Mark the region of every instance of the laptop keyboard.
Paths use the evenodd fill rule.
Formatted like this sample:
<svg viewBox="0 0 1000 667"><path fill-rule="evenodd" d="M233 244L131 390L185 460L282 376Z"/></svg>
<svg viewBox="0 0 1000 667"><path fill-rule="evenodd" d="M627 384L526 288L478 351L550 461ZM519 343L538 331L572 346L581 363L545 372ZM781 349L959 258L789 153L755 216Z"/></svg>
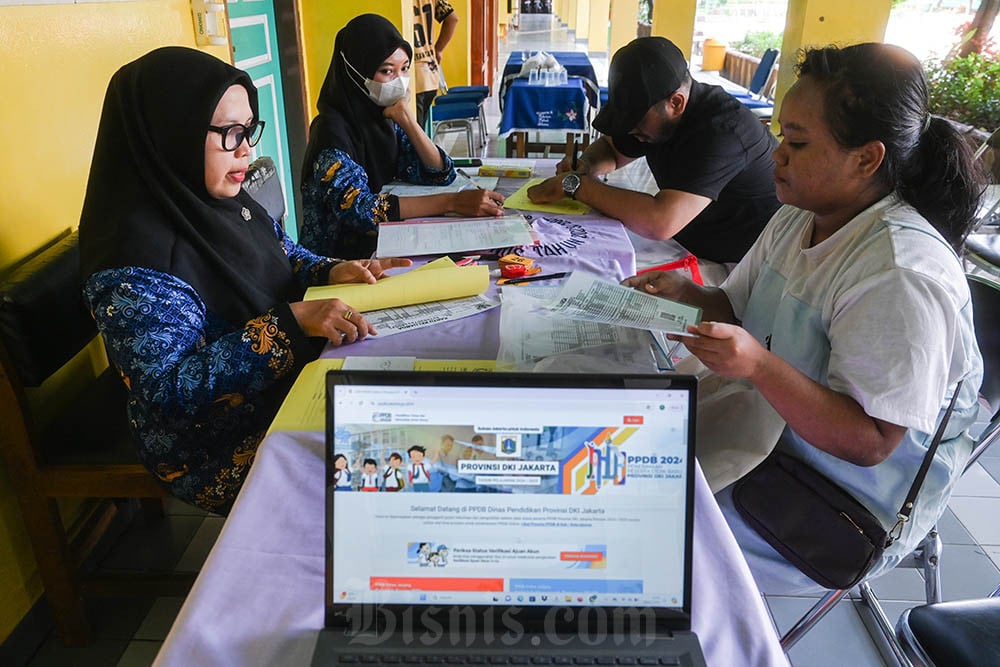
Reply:
<svg viewBox="0 0 1000 667"><path fill-rule="evenodd" d="M371 665L392 665L396 667L404 667L412 665L474 665L478 666L499 665L589 665L612 666L673 666L682 664L678 656L653 657L649 656L568 656L564 655L556 656L536 655L532 656L516 655L511 656L497 655L421 655L375 654L365 654L342 654L337 657L338 664L360 667Z"/></svg>

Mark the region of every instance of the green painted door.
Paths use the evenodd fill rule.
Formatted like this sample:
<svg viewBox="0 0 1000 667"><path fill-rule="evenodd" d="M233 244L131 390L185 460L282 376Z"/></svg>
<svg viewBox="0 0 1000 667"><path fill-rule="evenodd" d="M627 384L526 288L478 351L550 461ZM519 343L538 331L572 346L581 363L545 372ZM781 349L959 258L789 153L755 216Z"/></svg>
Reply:
<svg viewBox="0 0 1000 667"><path fill-rule="evenodd" d="M259 92L260 117L266 122L264 134L254 150L254 157L269 156L274 160L282 184L286 207L286 229L290 237L297 241L297 219L293 189L292 168L288 149L280 65L279 61L274 6L272 0L228 0L229 27L234 50L234 63L236 67L245 71L250 75Z"/></svg>

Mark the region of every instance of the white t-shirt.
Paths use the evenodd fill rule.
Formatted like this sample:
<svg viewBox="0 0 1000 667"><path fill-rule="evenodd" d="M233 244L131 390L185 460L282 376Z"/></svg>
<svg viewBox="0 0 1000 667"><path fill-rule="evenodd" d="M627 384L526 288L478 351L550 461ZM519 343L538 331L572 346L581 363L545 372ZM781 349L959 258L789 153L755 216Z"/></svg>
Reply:
<svg viewBox="0 0 1000 667"><path fill-rule="evenodd" d="M814 448L787 427L778 445L834 479L879 517L887 528L893 523L957 381L966 378L945 436L921 489L914 515L901 540L886 553L882 567L893 565L923 537L946 506L951 487L971 452L971 440L964 431L976 420L982 364L974 334L969 290L959 259L934 228L913 209L892 194L868 208L829 238L810 248L813 214L790 206L780 208L751 249L722 285L741 324L769 349L815 381L854 398L870 416L909 428L899 447L883 462L870 468L854 465Z"/></svg>

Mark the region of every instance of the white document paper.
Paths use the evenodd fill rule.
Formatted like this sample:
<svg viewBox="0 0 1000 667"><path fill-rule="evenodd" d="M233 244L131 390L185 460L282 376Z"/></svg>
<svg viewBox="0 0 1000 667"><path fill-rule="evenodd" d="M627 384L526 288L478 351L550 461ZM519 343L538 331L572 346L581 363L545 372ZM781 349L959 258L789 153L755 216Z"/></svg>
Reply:
<svg viewBox="0 0 1000 667"><path fill-rule="evenodd" d="M664 331L680 335L691 335L686 332L687 325L699 324L701 317L701 308L655 296L576 270L565 281L556 296L544 306L549 311L571 319L607 323L638 329Z"/></svg>
<svg viewBox="0 0 1000 667"><path fill-rule="evenodd" d="M393 194L400 197L410 197L431 195L447 193L455 193L467 189L479 187L486 190L495 190L498 182L498 177L472 176L467 179L458 174L455 179L450 185L419 185L396 181L390 182L383 187L379 194Z"/></svg>
<svg viewBox="0 0 1000 667"><path fill-rule="evenodd" d="M406 256L416 254L440 254L487 249L531 245L536 244L536 238L528 221L521 214L511 214L496 218L430 218L380 223L376 256L381 257Z"/></svg>
<svg viewBox="0 0 1000 667"><path fill-rule="evenodd" d="M504 290L502 296L500 335L500 348L497 360L498 365L519 370L537 370L567 372L623 372L654 373L659 370L652 349L651 340L647 332L605 323L573 320L553 314L544 306L555 297L561 289L541 287L519 287Z"/></svg>
<svg viewBox="0 0 1000 667"><path fill-rule="evenodd" d="M378 331L378 338L384 338L388 336L470 316L498 307L500 303L483 295L378 310L365 313L365 317Z"/></svg>

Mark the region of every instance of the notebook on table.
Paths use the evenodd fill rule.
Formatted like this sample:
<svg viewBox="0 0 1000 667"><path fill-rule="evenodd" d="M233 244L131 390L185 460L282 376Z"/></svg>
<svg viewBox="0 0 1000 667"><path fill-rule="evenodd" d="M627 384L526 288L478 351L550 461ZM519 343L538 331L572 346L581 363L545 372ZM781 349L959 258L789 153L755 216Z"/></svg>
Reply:
<svg viewBox="0 0 1000 667"><path fill-rule="evenodd" d="M698 639L691 631L691 600L696 380L689 376L621 376L491 373L332 371L327 375L325 624L317 643L313 664L705 664Z"/></svg>

